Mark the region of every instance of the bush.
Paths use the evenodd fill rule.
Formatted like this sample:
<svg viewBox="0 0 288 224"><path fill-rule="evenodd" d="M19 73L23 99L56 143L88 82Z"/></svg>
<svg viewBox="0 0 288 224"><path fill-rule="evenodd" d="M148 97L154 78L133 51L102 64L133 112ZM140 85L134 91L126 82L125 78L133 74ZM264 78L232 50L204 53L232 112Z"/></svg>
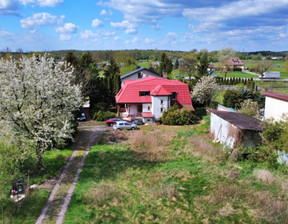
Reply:
<svg viewBox="0 0 288 224"><path fill-rule="evenodd" d="M242 97L239 91L237 90L231 90L229 89L225 92L223 102L224 106L229 107L236 109L239 109L241 106L241 104L243 101Z"/></svg>
<svg viewBox="0 0 288 224"><path fill-rule="evenodd" d="M204 76L199 80L193 90L192 95L193 99L199 102L200 104L209 105L214 94L217 88L217 84L214 78L210 76Z"/></svg>
<svg viewBox="0 0 288 224"><path fill-rule="evenodd" d="M185 125L194 124L196 123L198 119L193 113L193 112L185 108L183 108L179 109L178 105L175 104L166 111L163 114L161 120L164 125Z"/></svg>
<svg viewBox="0 0 288 224"><path fill-rule="evenodd" d="M105 111L99 110L99 111L94 113L92 118L95 120L100 121L104 121L110 118L115 117L118 115L114 113L109 111Z"/></svg>
<svg viewBox="0 0 288 224"><path fill-rule="evenodd" d="M248 116L254 117L258 118L259 116L259 107L257 102L255 102L251 99L247 99L242 103L241 104L241 110L240 108L239 113L244 114Z"/></svg>
<svg viewBox="0 0 288 224"><path fill-rule="evenodd" d="M233 71L242 71L242 68L234 68Z"/></svg>

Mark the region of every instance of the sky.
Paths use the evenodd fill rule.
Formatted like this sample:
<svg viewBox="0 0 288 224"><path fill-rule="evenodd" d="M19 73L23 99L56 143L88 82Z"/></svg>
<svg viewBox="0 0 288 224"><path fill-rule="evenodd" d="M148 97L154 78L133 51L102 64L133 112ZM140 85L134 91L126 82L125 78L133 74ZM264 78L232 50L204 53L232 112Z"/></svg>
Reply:
<svg viewBox="0 0 288 224"><path fill-rule="evenodd" d="M25 51L43 51L73 49L78 50L109 50L142 49L176 50L187 51L194 49L220 50L226 47L231 47L241 52L265 50L278 51L288 51L288 0L99 0L0 0L0 51L9 47L13 52L21 49Z"/></svg>

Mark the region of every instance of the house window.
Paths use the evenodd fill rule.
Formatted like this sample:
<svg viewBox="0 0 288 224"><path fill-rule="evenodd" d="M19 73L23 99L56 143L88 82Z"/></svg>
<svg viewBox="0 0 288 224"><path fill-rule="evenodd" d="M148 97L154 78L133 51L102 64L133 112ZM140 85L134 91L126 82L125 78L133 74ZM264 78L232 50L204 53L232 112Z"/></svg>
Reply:
<svg viewBox="0 0 288 224"><path fill-rule="evenodd" d="M172 92L172 100L176 100L177 97L177 93L176 92Z"/></svg>
<svg viewBox="0 0 288 224"><path fill-rule="evenodd" d="M140 71L138 74L138 79L140 79L144 76L143 75Z"/></svg>
<svg viewBox="0 0 288 224"><path fill-rule="evenodd" d="M150 106L148 106L147 110L150 111Z"/></svg>
<svg viewBox="0 0 288 224"><path fill-rule="evenodd" d="M139 94L139 96L150 96L150 91L140 91Z"/></svg>
<svg viewBox="0 0 288 224"><path fill-rule="evenodd" d="M163 100L161 100L161 104L163 104Z"/></svg>
<svg viewBox="0 0 288 224"><path fill-rule="evenodd" d="M163 110L165 109L161 108L161 112L163 112Z"/></svg>

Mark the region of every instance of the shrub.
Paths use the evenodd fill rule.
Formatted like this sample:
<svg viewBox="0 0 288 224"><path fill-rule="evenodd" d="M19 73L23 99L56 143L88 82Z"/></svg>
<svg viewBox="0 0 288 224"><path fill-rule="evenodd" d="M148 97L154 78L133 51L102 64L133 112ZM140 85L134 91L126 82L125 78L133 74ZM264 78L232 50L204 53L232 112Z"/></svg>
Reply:
<svg viewBox="0 0 288 224"><path fill-rule="evenodd" d="M259 107L257 102L252 101L252 99L247 99L246 101L245 99L243 103L241 103L241 110L240 108L239 113L245 114L245 115L258 118L259 116Z"/></svg>
<svg viewBox="0 0 288 224"><path fill-rule="evenodd" d="M161 120L164 125L184 125L195 124L198 119L193 113L193 112L188 109L184 108L179 109L178 105L175 104L166 111L163 114Z"/></svg>
<svg viewBox="0 0 288 224"><path fill-rule="evenodd" d="M99 121L104 121L110 118L118 116L114 113L109 111L105 111L99 110L99 111L94 113L93 115L93 119Z"/></svg>
<svg viewBox="0 0 288 224"><path fill-rule="evenodd" d="M242 68L234 68L233 71L242 71Z"/></svg>
<svg viewBox="0 0 288 224"><path fill-rule="evenodd" d="M223 102L226 107L230 107L232 108L239 109L241 105L241 104L243 101L242 97L239 91L237 90L231 90L229 89L225 92Z"/></svg>
<svg viewBox="0 0 288 224"><path fill-rule="evenodd" d="M192 95L193 98L200 103L205 105L209 105L214 94L218 86L214 78L210 76L204 76L199 80L193 90Z"/></svg>

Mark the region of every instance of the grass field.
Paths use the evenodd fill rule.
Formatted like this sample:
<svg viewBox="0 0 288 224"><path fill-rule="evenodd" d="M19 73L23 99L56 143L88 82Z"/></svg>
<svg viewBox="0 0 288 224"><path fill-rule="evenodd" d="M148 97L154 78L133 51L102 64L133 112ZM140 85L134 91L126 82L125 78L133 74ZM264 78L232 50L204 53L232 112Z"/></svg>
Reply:
<svg viewBox="0 0 288 224"><path fill-rule="evenodd" d="M64 223L216 223L288 223L288 185L287 176L263 165L245 161L234 163L229 161L229 155L225 153L220 145L211 143L208 138L209 116L205 115L202 123L196 126L165 126L159 125L141 126L141 130L133 131L110 132L104 139L101 145L94 146L89 154L78 182L66 215ZM116 141L113 145L105 143L105 138Z"/></svg>
<svg viewBox="0 0 288 224"><path fill-rule="evenodd" d="M30 191L28 197L18 204L11 201L4 209L4 223L22 224L26 224L35 223L35 222L39 215L50 194L51 188L44 186ZM46 151L43 158L43 163L46 168L41 172L33 174L30 178L29 184L40 184L49 179L58 175L66 163L66 159L74 152L70 149L64 149L62 150L56 150ZM27 178L25 182L28 182Z"/></svg>
<svg viewBox="0 0 288 224"><path fill-rule="evenodd" d="M257 81L256 84L257 86L265 89L265 91L269 91L281 93L285 93L288 94L288 82L268 82L264 81L263 84L261 81Z"/></svg>

